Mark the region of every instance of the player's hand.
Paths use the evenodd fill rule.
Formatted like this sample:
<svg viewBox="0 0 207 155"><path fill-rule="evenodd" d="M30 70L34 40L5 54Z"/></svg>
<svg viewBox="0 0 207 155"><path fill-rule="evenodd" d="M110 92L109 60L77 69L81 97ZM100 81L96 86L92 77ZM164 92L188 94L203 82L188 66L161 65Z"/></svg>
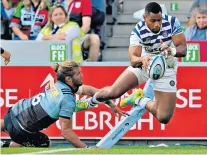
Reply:
<svg viewBox="0 0 207 155"><path fill-rule="evenodd" d="M167 57L171 55L171 48L161 40L160 39L161 47L161 52L162 50L161 55L162 55L166 58L169 58Z"/></svg>
<svg viewBox="0 0 207 155"><path fill-rule="evenodd" d="M112 113L116 116L118 116L118 114L125 117L128 116L129 116L129 114L121 110L116 106L112 107L111 108Z"/></svg>
<svg viewBox="0 0 207 155"><path fill-rule="evenodd" d="M22 40L29 40L28 36L25 34L23 34L18 37Z"/></svg>
<svg viewBox="0 0 207 155"><path fill-rule="evenodd" d="M143 56L142 55L141 60L144 68L146 71L149 65L149 60L153 59L152 58L151 56Z"/></svg>
<svg viewBox="0 0 207 155"><path fill-rule="evenodd" d="M10 52L6 51L5 50L3 54L1 54L4 59L4 64L6 65L10 62L10 58L11 56Z"/></svg>

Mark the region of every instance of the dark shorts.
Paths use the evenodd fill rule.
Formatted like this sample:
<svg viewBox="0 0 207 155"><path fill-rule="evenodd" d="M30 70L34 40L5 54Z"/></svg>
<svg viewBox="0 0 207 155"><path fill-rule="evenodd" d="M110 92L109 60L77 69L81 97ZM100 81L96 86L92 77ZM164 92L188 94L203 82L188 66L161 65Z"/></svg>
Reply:
<svg viewBox="0 0 207 155"><path fill-rule="evenodd" d="M40 132L30 133L26 131L21 128L16 120L16 119L13 115L11 109L11 107L5 116L4 119L4 127L5 129L8 133L12 140L13 141L17 143L23 145L21 146L32 147L49 147L50 143L48 136L43 133Z"/></svg>

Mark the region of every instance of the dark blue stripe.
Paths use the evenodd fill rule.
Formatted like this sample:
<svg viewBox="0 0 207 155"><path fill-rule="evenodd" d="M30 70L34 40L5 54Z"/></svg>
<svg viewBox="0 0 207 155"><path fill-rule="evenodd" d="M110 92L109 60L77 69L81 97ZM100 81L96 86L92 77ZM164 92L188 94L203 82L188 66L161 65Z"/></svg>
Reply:
<svg viewBox="0 0 207 155"><path fill-rule="evenodd" d="M166 27L170 25L170 23L168 22L164 23L162 23L162 27Z"/></svg>
<svg viewBox="0 0 207 155"><path fill-rule="evenodd" d="M170 37L162 39L163 41L164 42L168 41L172 39L171 36Z"/></svg>
<svg viewBox="0 0 207 155"><path fill-rule="evenodd" d="M150 32L146 29L140 31L140 35L142 35L146 33L148 33Z"/></svg>
<svg viewBox="0 0 207 155"><path fill-rule="evenodd" d="M172 16L171 21L171 26L172 32L175 30L173 29L174 27L174 25L176 17Z"/></svg>
<svg viewBox="0 0 207 155"><path fill-rule="evenodd" d="M165 42L171 40L171 36L167 38L163 38L162 41ZM155 44L156 43L160 43L160 39L158 39L153 43Z"/></svg>
<svg viewBox="0 0 207 155"><path fill-rule="evenodd" d="M164 19L168 21L168 15L165 14L165 15Z"/></svg>
<svg viewBox="0 0 207 155"><path fill-rule="evenodd" d="M171 29L168 30L165 30L160 32L160 34L151 36L152 37L149 36L144 38L143 37L143 42L145 42L147 38L151 37L150 38L151 40L158 39L156 38L160 35L164 35L162 34L168 32L166 33L171 34Z"/></svg>
<svg viewBox="0 0 207 155"><path fill-rule="evenodd" d="M134 28L133 33L134 31L141 40L141 38L139 32L135 29L137 28Z"/></svg>
<svg viewBox="0 0 207 155"><path fill-rule="evenodd" d="M140 30L145 24L145 22L143 21L141 21L141 26L139 25L140 21L137 25L138 29Z"/></svg>

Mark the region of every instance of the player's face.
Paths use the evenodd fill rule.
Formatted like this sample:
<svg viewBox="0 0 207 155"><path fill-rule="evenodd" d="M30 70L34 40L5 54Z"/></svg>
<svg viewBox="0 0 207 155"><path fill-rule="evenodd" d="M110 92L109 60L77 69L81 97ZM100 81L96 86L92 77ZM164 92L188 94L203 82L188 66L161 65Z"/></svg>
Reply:
<svg viewBox="0 0 207 155"><path fill-rule="evenodd" d="M196 23L199 28L202 29L207 27L207 14L205 14L197 13L196 16Z"/></svg>
<svg viewBox="0 0 207 155"><path fill-rule="evenodd" d="M64 10L63 12L62 8L57 8L53 11L51 19L53 23L57 25L62 24L65 22L67 17L65 15Z"/></svg>
<svg viewBox="0 0 207 155"><path fill-rule="evenodd" d="M82 85L82 81L83 75L81 71L81 70L80 66L79 68L75 68L74 70L74 74L72 78L72 82L74 86L78 87Z"/></svg>
<svg viewBox="0 0 207 155"><path fill-rule="evenodd" d="M158 33L160 30L162 22L162 15L160 11L158 14L151 13L148 15L144 16L145 21L149 29L154 33Z"/></svg>

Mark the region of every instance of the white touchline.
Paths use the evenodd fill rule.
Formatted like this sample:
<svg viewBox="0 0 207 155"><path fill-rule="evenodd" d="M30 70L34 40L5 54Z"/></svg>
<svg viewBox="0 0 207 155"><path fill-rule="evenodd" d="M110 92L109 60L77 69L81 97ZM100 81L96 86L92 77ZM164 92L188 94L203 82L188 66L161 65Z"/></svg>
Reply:
<svg viewBox="0 0 207 155"><path fill-rule="evenodd" d="M49 150L36 152L26 153L12 154L15 155L31 155L42 154L46 154L58 152L70 151L75 150L81 150L77 148L68 148L66 149L59 149Z"/></svg>

